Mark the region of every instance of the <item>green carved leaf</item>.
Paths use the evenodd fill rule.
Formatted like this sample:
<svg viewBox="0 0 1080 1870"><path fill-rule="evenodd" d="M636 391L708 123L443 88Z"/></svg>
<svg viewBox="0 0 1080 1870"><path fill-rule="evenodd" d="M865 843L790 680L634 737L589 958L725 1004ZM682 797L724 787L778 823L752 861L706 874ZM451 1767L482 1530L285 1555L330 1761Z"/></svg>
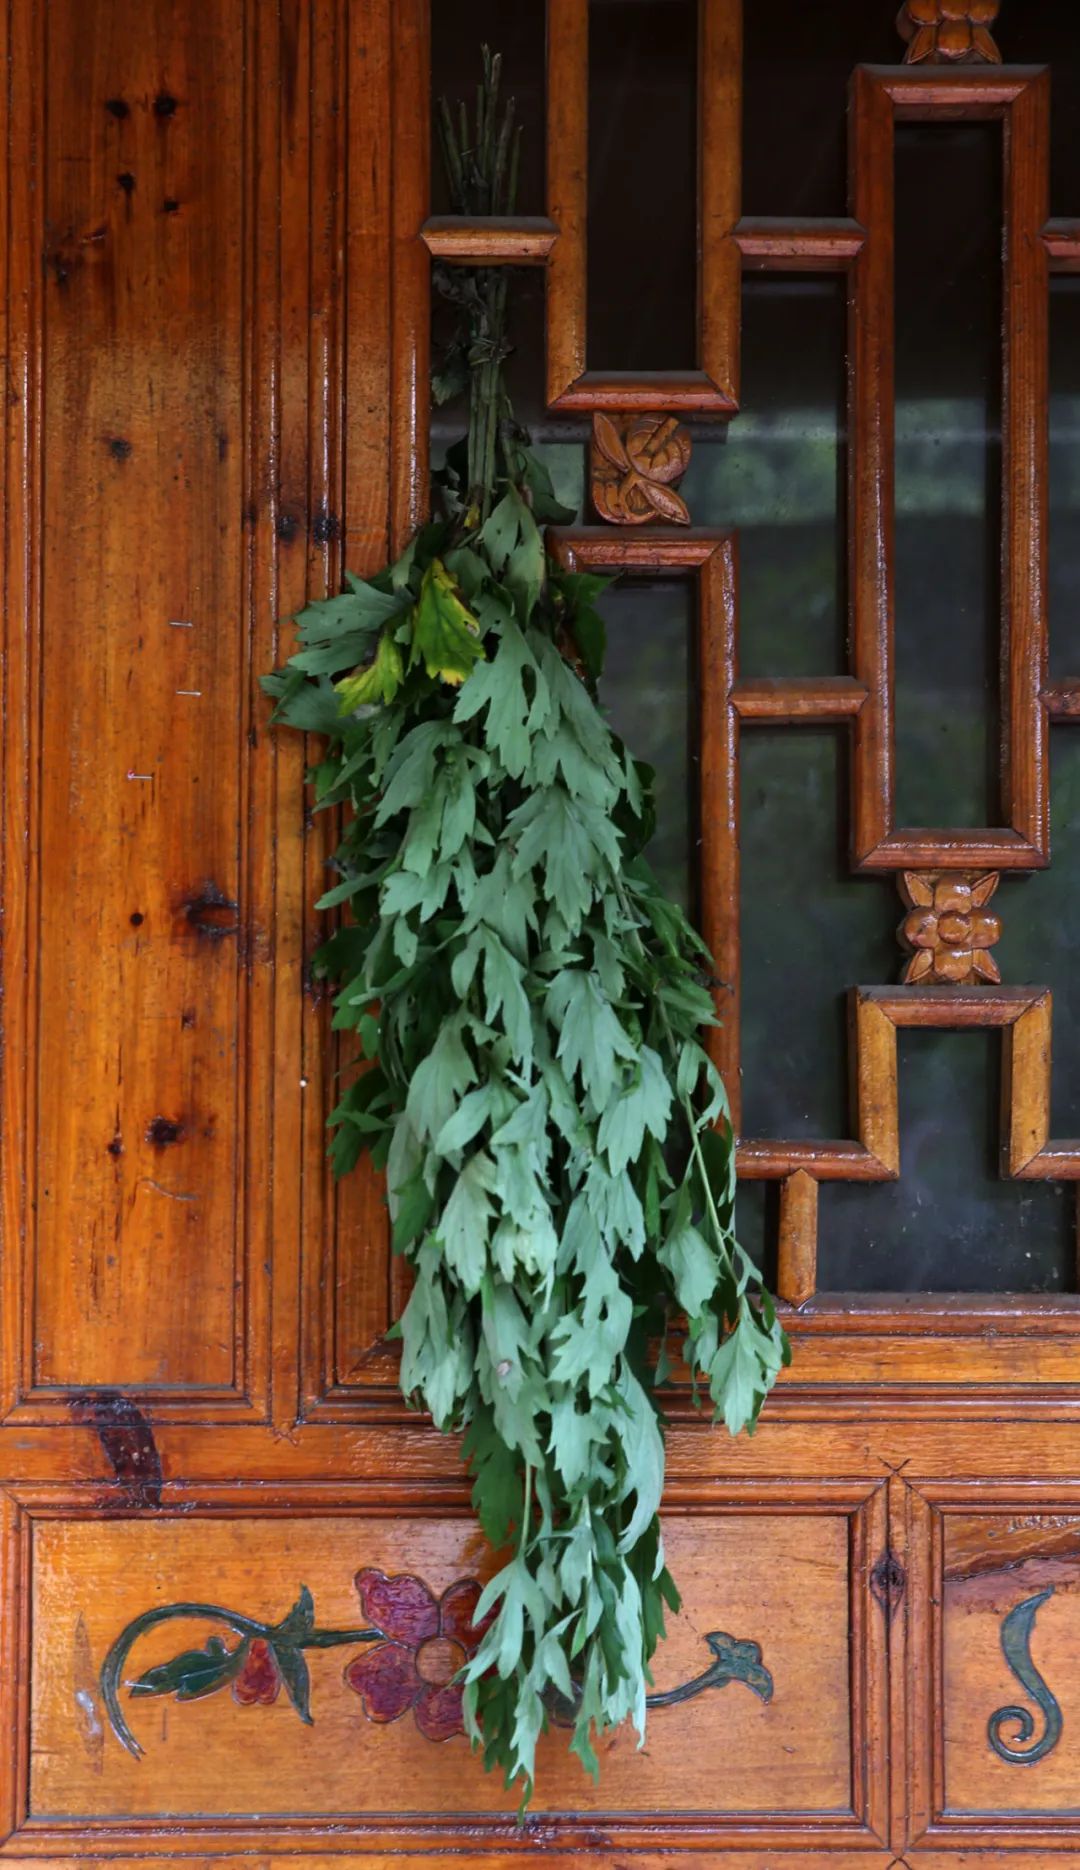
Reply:
<svg viewBox="0 0 1080 1870"><path fill-rule="evenodd" d="M183 1651L167 1663L155 1666L127 1685L132 1697L172 1695L179 1701L199 1699L215 1692L238 1676L246 1657L249 1645L247 1638L230 1650L219 1635L209 1637L204 1649Z"/></svg>

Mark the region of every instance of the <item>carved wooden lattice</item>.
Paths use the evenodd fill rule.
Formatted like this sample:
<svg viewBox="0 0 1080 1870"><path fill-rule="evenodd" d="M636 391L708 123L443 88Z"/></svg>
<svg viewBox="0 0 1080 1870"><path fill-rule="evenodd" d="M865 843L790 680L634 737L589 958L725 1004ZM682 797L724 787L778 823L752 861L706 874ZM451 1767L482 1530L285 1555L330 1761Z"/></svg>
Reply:
<svg viewBox="0 0 1080 1870"><path fill-rule="evenodd" d="M593 416L592 499L605 525L554 534L551 544L564 562L632 575L686 575L698 580L703 925L723 983L715 1047L739 1130L739 737L754 725L850 724L852 763L850 859L853 870L906 876L909 908L937 917L934 889L940 889L943 921L914 940L910 914L904 943L914 951L903 987L852 989L853 1141L739 1137L740 1174L781 1183L778 1285L783 1298L799 1306L816 1290L817 1190L820 1180L893 1180L899 1173L895 1034L897 1026L1001 1026L1007 1051L1002 1173L1080 1182L1080 1144L1049 1142L1050 993L1042 988L1000 988L992 955L998 912L984 911L996 877L1049 863L1048 724L1080 717L1080 677L1048 683L1046 604L1049 272L1080 272L1080 222L1048 220L1049 74L1040 68L1003 66L991 32L997 6L905 5L897 22L908 46L905 65L856 67L850 88L850 218L739 219L735 140L717 137L742 28L734 0L701 0L699 46L700 255L698 299L699 370L611 374L586 368L587 0L550 0L548 12L548 219L493 222L429 221L422 238L445 261L544 265L547 269L547 406ZM895 823L894 614L894 269L893 150L896 121L996 120L1004 144L1000 793L1005 823L975 829ZM676 463L678 414L730 418L738 414L741 271L844 273L848 282L848 562L850 673L740 680L737 639L737 545L734 534L661 524ZM663 474L649 474L648 454L658 438Z"/></svg>

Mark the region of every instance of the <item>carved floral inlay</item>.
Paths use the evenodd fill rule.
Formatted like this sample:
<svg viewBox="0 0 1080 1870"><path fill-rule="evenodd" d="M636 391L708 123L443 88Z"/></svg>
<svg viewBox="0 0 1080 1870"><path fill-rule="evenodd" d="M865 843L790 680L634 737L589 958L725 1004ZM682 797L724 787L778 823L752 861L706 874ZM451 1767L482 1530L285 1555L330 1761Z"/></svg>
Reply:
<svg viewBox="0 0 1080 1870"><path fill-rule="evenodd" d="M931 62L1001 62L1001 54L990 32L999 10L1000 0L905 0L897 19L897 28L907 43L905 63Z"/></svg>
<svg viewBox="0 0 1080 1870"><path fill-rule="evenodd" d="M898 880L901 895L909 911L898 929L899 940L911 952L903 978L906 982L995 983L1001 979L997 964L988 951L1001 937L1000 917L985 908L998 886L999 875L995 872L978 875L905 872Z"/></svg>
<svg viewBox="0 0 1080 1870"><path fill-rule="evenodd" d="M346 1663L343 1681L359 1697L363 1713L371 1723L392 1723L411 1713L423 1738L440 1742L465 1733L461 1670L479 1651L495 1610L481 1612L482 1587L474 1578L458 1579L438 1597L420 1577L365 1568L354 1577L364 1623L348 1628L319 1627L311 1592L304 1586L291 1610L274 1624L210 1602L180 1601L151 1608L132 1620L112 1644L101 1669L101 1691L108 1721L117 1739L136 1758L143 1752L120 1703L122 1686L131 1698L172 1697L181 1702L199 1700L227 1688L240 1706L271 1706L283 1691L302 1722L312 1725L309 1653L346 1646L359 1652ZM769 1702L774 1686L758 1643L714 1631L704 1634L712 1658L697 1676L645 1698L648 1709L669 1708L736 1681ZM144 1634L173 1620L208 1622L216 1627L200 1648L189 1647L131 1679L123 1675L130 1654ZM572 1723L579 1701L557 1696L547 1704L548 1717L557 1724Z"/></svg>
<svg viewBox="0 0 1080 1870"><path fill-rule="evenodd" d="M381 1724L397 1720L411 1710L420 1732L429 1740L443 1740L464 1732L463 1687L452 1679L477 1650L492 1616L475 1622L482 1587L474 1580L458 1580L438 1599L423 1581L411 1575L388 1576L376 1570L364 1569L354 1579L365 1619L381 1631L384 1639L361 1652L345 1669L345 1682L360 1696L367 1719Z"/></svg>
<svg viewBox="0 0 1080 1870"><path fill-rule="evenodd" d="M691 456L691 437L674 417L653 413L613 417L598 411L594 413L591 458L591 487L593 503L599 516L615 524L632 525L655 519L685 525L691 523L688 508L673 486L685 472Z"/></svg>

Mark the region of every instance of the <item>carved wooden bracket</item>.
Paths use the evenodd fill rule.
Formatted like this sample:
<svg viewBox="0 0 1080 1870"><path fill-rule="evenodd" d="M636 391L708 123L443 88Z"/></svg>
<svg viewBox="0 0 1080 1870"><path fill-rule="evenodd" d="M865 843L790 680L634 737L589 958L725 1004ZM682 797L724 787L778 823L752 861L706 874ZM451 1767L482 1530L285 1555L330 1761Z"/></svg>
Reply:
<svg viewBox="0 0 1080 1870"><path fill-rule="evenodd" d="M957 984L997 983L1000 979L999 967L988 951L1001 938L1001 919L985 908L997 887L1000 874L924 873L908 871L897 877L900 894L909 911L898 928L898 939L911 955L902 979L906 982L945 982Z"/></svg>
<svg viewBox="0 0 1080 1870"><path fill-rule="evenodd" d="M908 44L904 63L1001 63L1001 55L990 30L999 10L1000 0L905 0L897 19L897 29Z"/></svg>
<svg viewBox="0 0 1080 1870"><path fill-rule="evenodd" d="M597 411L593 416L590 470L592 500L599 517L619 525L637 525L653 519L684 525L690 524L689 511L672 484L680 480L689 463L692 443L688 431L672 416L654 413L610 415Z"/></svg>

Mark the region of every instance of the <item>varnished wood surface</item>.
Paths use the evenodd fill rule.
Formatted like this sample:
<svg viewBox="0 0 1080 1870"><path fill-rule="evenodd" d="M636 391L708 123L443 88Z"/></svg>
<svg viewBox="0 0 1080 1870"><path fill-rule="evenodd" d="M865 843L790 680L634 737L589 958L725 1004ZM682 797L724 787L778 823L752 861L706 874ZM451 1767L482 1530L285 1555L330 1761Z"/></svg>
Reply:
<svg viewBox="0 0 1080 1870"><path fill-rule="evenodd" d="M254 226L245 194L243 91L230 77L245 56L240 8L196 18L181 6L158 9L151 33L139 8L53 8L41 149L45 259L35 345L48 361L35 414L40 496L40 630L12 645L36 691L26 721L29 782L26 835L9 849L30 871L26 1113L35 1153L23 1224L30 1249L23 1319L23 1383L39 1389L106 1383L244 1393L244 1319L265 1330L264 1282L245 1258L247 979L265 936L267 908L249 889L244 825L255 776L248 738L252 625L241 599L248 426L240 374L245 341L244 248Z"/></svg>
<svg viewBox="0 0 1080 1870"><path fill-rule="evenodd" d="M543 217L491 217L468 221L462 216L429 217L421 228L421 237L432 257L467 265L485 264L544 265L559 233L555 224Z"/></svg>
<svg viewBox="0 0 1080 1870"><path fill-rule="evenodd" d="M0 1858L12 1865L252 1861L466 1863L717 1862L734 1870L1063 1864L1080 1848L1074 1747L1018 1770L987 1752L985 1717L1017 1692L1000 1659L999 1620L1024 1591L1053 1581L1035 1651L1075 1727L1080 1311L1075 1298L816 1293L819 1184L902 1169L895 1033L899 1025L996 1025L1004 1043L1003 1157L1008 1174L1076 1179L1080 1144L1049 1135L1050 1000L1037 989L928 996L877 986L854 997L854 1135L823 1143L745 1138L741 1172L781 1182L780 1288L796 1352L754 1440L733 1442L672 1390L666 1527L687 1610L657 1661L658 1687L690 1670L705 1628L759 1640L776 1682L767 1706L736 1686L655 1716L645 1756L617 1735L597 1794L550 1742L551 1808L521 1831L460 1740L423 1742L411 1720L370 1725L334 1651L313 1658L316 1725L232 1698L132 1704L148 1758L132 1761L104 1730L95 1679L104 1648L125 1616L189 1592L273 1617L309 1583L321 1615L352 1616L359 1565L418 1570L436 1587L494 1562L474 1533L458 1447L403 1410L384 1334L400 1298L378 1178L363 1170L335 1193L325 1171L323 1122L341 1061L307 973L331 827L304 814L302 748L270 735L255 679L289 641L280 620L351 567L373 572L427 510L429 259L547 264L551 401L568 411L732 415L737 404L738 268L847 272L850 290L854 671L799 680L738 677L737 540L705 528L583 529L555 544L568 563L696 580L702 727L702 892L725 1020L715 1045L738 1103L738 742L756 723L849 722L857 757L853 849L873 867L1032 868L1044 859L1044 720L1078 716L1078 677L1044 678L1042 568L1045 275L1080 266L1076 221L1046 221L1046 84L1035 69L869 69L854 84L851 219L738 221L738 7L703 7L701 370L616 376L585 368L586 7L551 4L550 221L463 225L428 220L428 17L421 0L225 0L217 10L14 0L0 18L8 108L5 168L5 634L3 1422L0 1447ZM970 830L892 827L890 673L891 115L1007 122L1008 824ZM213 1625L173 1625L200 1643Z"/></svg>
<svg viewBox="0 0 1080 1870"><path fill-rule="evenodd" d="M432 1744L408 1713L382 1726L371 1723L342 1675L356 1648L310 1653L314 1725L305 1728L282 1695L271 1707L239 1708L229 1689L185 1705L162 1699L124 1702L145 1753L136 1763L110 1733L96 1687L96 1665L127 1618L163 1600L201 1598L212 1576L214 1602L260 1619L276 1619L308 1584L321 1626L348 1628L362 1622L353 1577L357 1569L411 1570L439 1593L459 1578L489 1574L493 1562L469 1516L444 1513L440 1518L311 1515L299 1521L240 1516L96 1522L72 1518L35 1520L33 1588L40 1641L73 1661L85 1702L72 1701L70 1668L52 1670L38 1649L29 1802L37 1825L73 1818L107 1828L119 1808L135 1821L167 1813L202 1826L259 1813L269 1829L316 1825L358 1811L379 1812L386 1826L434 1812L513 1813L515 1803L482 1773L462 1736ZM546 1743L536 1810L583 1814L646 1811L678 1830L680 1812L700 1831L766 1810L790 1826L795 1815L840 1813L847 1806L852 1746L848 1723L849 1519L842 1502L786 1513L778 1501L771 1512L680 1515L669 1527L669 1551L682 1570L688 1615L673 1622L658 1688L689 1680L711 1660L704 1629L754 1637L761 1621L754 1555L768 1550L789 1585L761 1636L764 1658L776 1657L785 1691L767 1703L736 1682L653 1716L647 1756L639 1755L629 1732L606 1743L601 1786L584 1780L557 1733ZM159 1625L132 1653L132 1671L158 1664L214 1630L212 1618ZM688 1743L721 1758L740 1754L744 1771L696 1788L679 1768ZM787 1659L813 1643L818 1655L817 1677L793 1676Z"/></svg>
<svg viewBox="0 0 1080 1870"><path fill-rule="evenodd" d="M745 217L736 222L735 241L746 269L756 271L777 271L844 272L861 251L865 241L865 231L855 219L841 217L817 221L794 219Z"/></svg>

